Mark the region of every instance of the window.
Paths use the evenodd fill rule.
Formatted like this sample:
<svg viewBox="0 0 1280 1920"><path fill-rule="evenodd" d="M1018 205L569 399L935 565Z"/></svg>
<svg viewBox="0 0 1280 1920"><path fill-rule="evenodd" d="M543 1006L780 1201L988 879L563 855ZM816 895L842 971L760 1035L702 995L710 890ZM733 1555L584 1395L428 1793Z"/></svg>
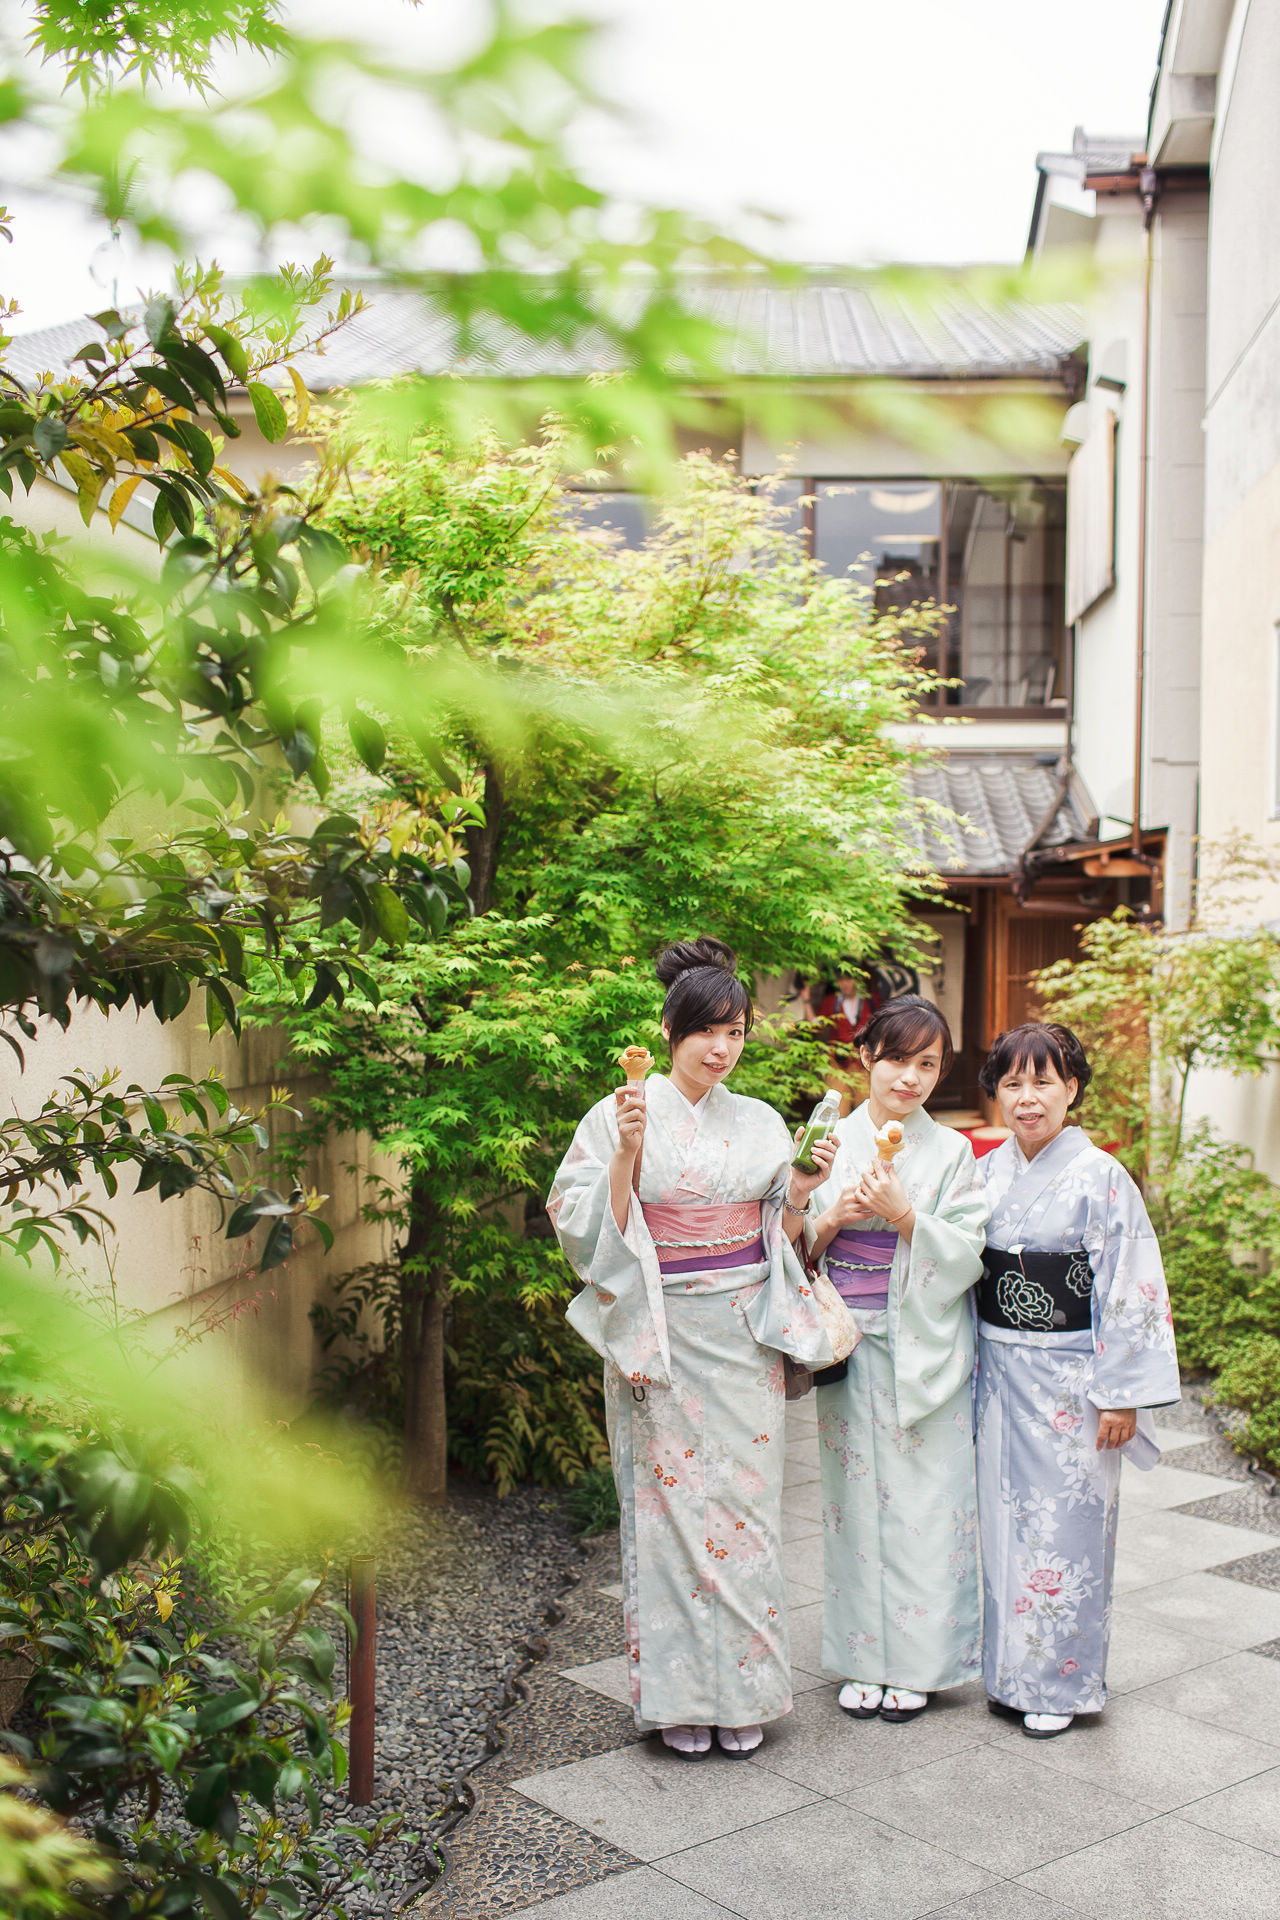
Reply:
<svg viewBox="0 0 1280 1920"><path fill-rule="evenodd" d="M578 491L566 496L582 523L587 527L606 529L620 535L624 546L637 549L645 540L651 515L647 501L641 494L621 491Z"/></svg>
<svg viewBox="0 0 1280 1920"><path fill-rule="evenodd" d="M815 556L833 573L872 584L879 610L932 600L954 608L938 644L927 651L926 664L953 685L940 691L938 705L967 708L1063 707L1066 703L1064 626L1065 484L1031 479L948 482L920 481L824 480L814 483L813 543Z"/></svg>

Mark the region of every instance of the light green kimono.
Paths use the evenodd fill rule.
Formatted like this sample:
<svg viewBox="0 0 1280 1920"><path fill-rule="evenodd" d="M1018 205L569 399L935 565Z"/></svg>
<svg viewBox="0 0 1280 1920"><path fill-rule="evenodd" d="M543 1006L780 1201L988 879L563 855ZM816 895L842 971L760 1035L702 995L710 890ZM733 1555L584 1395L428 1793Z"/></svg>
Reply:
<svg viewBox="0 0 1280 1920"><path fill-rule="evenodd" d="M817 1388L824 1515L824 1667L846 1678L925 1691L961 1684L981 1669L972 1390L975 1344L970 1291L980 1274L987 1206L968 1140L920 1112L904 1123L905 1145L893 1164L916 1215L911 1246L899 1239L891 1273L887 1311L852 1310L863 1336L843 1381ZM831 1204L875 1159L874 1127L865 1104L838 1126L839 1148L831 1176L814 1197L815 1215ZM885 1230L886 1222L873 1218L866 1229Z"/></svg>

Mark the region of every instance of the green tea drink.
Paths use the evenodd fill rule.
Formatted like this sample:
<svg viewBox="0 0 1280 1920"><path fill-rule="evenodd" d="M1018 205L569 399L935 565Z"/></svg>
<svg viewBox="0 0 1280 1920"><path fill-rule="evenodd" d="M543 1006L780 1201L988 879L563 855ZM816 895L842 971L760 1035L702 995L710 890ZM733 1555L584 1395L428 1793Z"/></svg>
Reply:
<svg viewBox="0 0 1280 1920"><path fill-rule="evenodd" d="M832 1134L840 1115L840 1095L833 1090L828 1090L816 1107L805 1127L791 1164L800 1171L810 1173L817 1171L817 1164L813 1158L813 1145Z"/></svg>

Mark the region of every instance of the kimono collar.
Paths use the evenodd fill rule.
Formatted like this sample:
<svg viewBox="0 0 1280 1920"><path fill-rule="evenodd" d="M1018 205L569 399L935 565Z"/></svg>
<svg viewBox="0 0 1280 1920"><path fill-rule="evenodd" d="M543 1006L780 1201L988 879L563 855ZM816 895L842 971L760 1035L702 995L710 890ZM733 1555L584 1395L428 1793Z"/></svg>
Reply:
<svg viewBox="0 0 1280 1920"><path fill-rule="evenodd" d="M646 1080L647 1097L651 1099L657 1093L657 1109L661 1112L665 1104L670 1115L698 1127L709 1117L714 1118L717 1113L722 1111L727 1098L733 1098L722 1084L713 1085L696 1104L689 1101L667 1075L653 1074Z"/></svg>
<svg viewBox="0 0 1280 1920"><path fill-rule="evenodd" d="M1073 1125L1066 1127L1029 1160L1012 1135L995 1153L1004 1159L999 1171L1004 1177L1004 1192L994 1198L993 1214L1004 1208L1015 1214L1019 1225L1047 1188L1060 1177L1081 1154L1092 1149L1093 1143L1081 1127ZM1001 1231L1012 1230L1007 1220Z"/></svg>
<svg viewBox="0 0 1280 1920"><path fill-rule="evenodd" d="M856 1134L861 1135L873 1145L878 1128L871 1118L867 1099L842 1124L841 1138L850 1139ZM905 1144L913 1144L937 1125L921 1106L902 1123Z"/></svg>

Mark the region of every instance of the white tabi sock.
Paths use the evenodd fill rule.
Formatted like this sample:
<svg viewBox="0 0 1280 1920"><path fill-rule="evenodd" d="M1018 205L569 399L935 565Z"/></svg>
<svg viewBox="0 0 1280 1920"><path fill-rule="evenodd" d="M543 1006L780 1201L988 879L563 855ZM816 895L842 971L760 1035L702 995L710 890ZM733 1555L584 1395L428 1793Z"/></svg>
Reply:
<svg viewBox="0 0 1280 1920"><path fill-rule="evenodd" d="M717 1737L720 1745L725 1752L748 1752L753 1751L762 1744L763 1735L761 1725L749 1725L738 1728L717 1728Z"/></svg>
<svg viewBox="0 0 1280 1920"><path fill-rule="evenodd" d="M890 1710L912 1711L925 1707L928 1702L928 1694L899 1687L885 1689L883 1704Z"/></svg>
<svg viewBox="0 0 1280 1920"><path fill-rule="evenodd" d="M838 1701L841 1707L856 1711L860 1710L873 1711L879 1708L883 1695L883 1688L877 1685L866 1684L851 1680L842 1687L838 1696Z"/></svg>
<svg viewBox="0 0 1280 1920"><path fill-rule="evenodd" d="M711 1729L706 1726L679 1726L662 1729L663 1743L681 1753L703 1753L709 1750L711 1743Z"/></svg>
<svg viewBox="0 0 1280 1920"><path fill-rule="evenodd" d="M1075 1715L1057 1715L1041 1713L1026 1713L1023 1717L1023 1725L1029 1732L1054 1733L1063 1731L1071 1725Z"/></svg>

